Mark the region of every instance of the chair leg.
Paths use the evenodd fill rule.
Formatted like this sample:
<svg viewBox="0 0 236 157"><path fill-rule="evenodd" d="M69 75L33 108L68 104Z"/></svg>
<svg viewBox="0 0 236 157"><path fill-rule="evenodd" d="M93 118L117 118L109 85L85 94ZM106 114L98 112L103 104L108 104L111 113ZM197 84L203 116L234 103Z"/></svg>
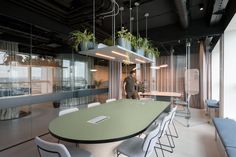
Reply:
<svg viewBox="0 0 236 157"><path fill-rule="evenodd" d="M164 152L164 151L161 144L160 139L158 139L161 151L162 151L162 156L165 157ZM157 148L158 148L158 147L157 146Z"/></svg>
<svg viewBox="0 0 236 157"><path fill-rule="evenodd" d="M172 137L178 138L179 138L179 137L176 127L174 123L174 121L172 121L173 127L174 127L175 135Z"/></svg>
<svg viewBox="0 0 236 157"><path fill-rule="evenodd" d="M159 140L159 143L157 143L160 147L155 146L157 147L156 148L163 150L161 151L166 151L172 153L173 153L173 146L172 146L168 135L166 132L165 136L166 135L168 142L168 144L163 144L160 142L160 138ZM170 151L169 149L163 148L163 146L166 147L170 148Z"/></svg>
<svg viewBox="0 0 236 157"><path fill-rule="evenodd" d="M173 138L174 134L173 136L172 134L169 124L168 127L168 132L170 133L166 133L166 136L172 137L171 138L172 143L171 143L170 147L174 148L175 148L175 144ZM165 146L169 147L168 145ZM172 146L172 144L173 144L173 145Z"/></svg>
<svg viewBox="0 0 236 157"><path fill-rule="evenodd" d="M156 156L157 157L158 157L158 154L155 146L154 148Z"/></svg>
<svg viewBox="0 0 236 157"><path fill-rule="evenodd" d="M172 148L175 148L175 144L173 139L173 136L171 132L170 127L168 126L168 129L170 134L167 134L167 136L170 136L171 138L172 143L171 146ZM173 145L172 144L173 144Z"/></svg>
<svg viewBox="0 0 236 157"><path fill-rule="evenodd" d="M120 154L117 150L116 152L116 156L118 157Z"/></svg>

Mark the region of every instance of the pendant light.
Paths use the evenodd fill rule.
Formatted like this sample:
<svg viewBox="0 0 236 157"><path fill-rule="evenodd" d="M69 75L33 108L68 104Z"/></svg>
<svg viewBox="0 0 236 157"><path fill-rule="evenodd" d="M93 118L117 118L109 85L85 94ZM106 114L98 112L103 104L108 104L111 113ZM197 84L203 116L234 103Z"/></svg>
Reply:
<svg viewBox="0 0 236 157"><path fill-rule="evenodd" d="M147 32L148 34L147 29L147 23L148 25L147 21L148 23L147 18L149 17L149 13L145 13L144 15L145 19L145 23L146 33L146 39L147 37Z"/></svg>

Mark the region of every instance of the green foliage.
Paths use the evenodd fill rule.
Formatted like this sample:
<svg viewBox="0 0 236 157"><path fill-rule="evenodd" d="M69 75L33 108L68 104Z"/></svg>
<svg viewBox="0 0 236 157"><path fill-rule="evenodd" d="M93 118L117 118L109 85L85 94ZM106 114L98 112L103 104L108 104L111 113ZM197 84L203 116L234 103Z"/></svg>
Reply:
<svg viewBox="0 0 236 157"><path fill-rule="evenodd" d="M143 38L139 36L140 37L133 36L131 43L133 44L131 45L137 49L142 48L146 51L149 47L150 45L150 44L147 38Z"/></svg>
<svg viewBox="0 0 236 157"><path fill-rule="evenodd" d="M72 47L76 50L74 51L78 51L78 47L81 42L86 42L91 41L95 38L93 33L90 32L85 29L84 32L83 32L76 30L70 33L69 38L69 40L73 41L72 42L71 46L72 44Z"/></svg>
<svg viewBox="0 0 236 157"><path fill-rule="evenodd" d="M94 80L94 84L96 88L99 88L101 86L102 82L102 80Z"/></svg>
<svg viewBox="0 0 236 157"><path fill-rule="evenodd" d="M111 37L110 38L106 38L103 42L105 44L109 46L113 46L113 41Z"/></svg>
<svg viewBox="0 0 236 157"><path fill-rule="evenodd" d="M123 38L130 41L132 40L133 36L129 31L128 33L128 30L123 27L122 27L120 31L117 32L117 34L119 38Z"/></svg>
<svg viewBox="0 0 236 157"><path fill-rule="evenodd" d="M159 52L158 48L149 47L145 52L146 52L146 54L157 57L161 56L160 55L160 50Z"/></svg>

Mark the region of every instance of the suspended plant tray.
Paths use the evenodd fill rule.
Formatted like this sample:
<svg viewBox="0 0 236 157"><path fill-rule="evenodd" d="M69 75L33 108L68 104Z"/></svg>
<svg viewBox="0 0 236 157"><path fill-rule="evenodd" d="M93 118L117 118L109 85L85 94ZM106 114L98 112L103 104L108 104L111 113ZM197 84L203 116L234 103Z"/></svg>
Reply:
<svg viewBox="0 0 236 157"><path fill-rule="evenodd" d="M129 64L145 63L149 63L153 62L153 60L144 56L138 54L132 51L126 49L120 46L107 46L103 44L98 44L98 48L92 50L82 51L78 52L81 54L105 59L114 61L123 62Z"/></svg>

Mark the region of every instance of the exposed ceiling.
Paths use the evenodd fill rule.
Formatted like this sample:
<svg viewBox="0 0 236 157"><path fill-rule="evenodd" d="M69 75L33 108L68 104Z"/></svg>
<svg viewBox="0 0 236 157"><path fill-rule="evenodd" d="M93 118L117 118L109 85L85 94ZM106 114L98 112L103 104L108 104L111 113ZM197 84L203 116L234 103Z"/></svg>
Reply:
<svg viewBox="0 0 236 157"><path fill-rule="evenodd" d="M145 19L144 14L149 12L148 23L148 36L158 47L160 49L167 54L173 48L177 51L182 51L185 46L186 39L193 41L204 40L205 38L210 36L213 41L219 38L219 37L227 25L228 20L223 20L227 17L231 16L235 11L235 6L233 7L226 4L235 4L234 0L149 0L132 0L130 4L130 0L116 0L120 7L124 7L124 11L122 13L122 25L130 29L130 13L129 9L131 4L132 9L131 16L134 17L132 30L135 35L137 31L137 20L140 34L145 37ZM93 0L26 0L22 1L16 0L1 0L0 11L0 39L7 39L14 35L14 40L17 40L27 47L26 43L30 44L29 39L31 32L33 37L32 43L35 48L50 51L60 46L60 51L67 51L64 48L67 33L76 29L89 28L92 30L93 14ZM102 13L112 11L112 0L96 0L96 37L98 40L102 40L110 36L112 31L112 17L104 18L103 17ZM116 15L116 29L121 28L121 14ZM138 13L138 21L137 18L137 12L135 2L139 2ZM199 9L203 6L203 10Z"/></svg>

